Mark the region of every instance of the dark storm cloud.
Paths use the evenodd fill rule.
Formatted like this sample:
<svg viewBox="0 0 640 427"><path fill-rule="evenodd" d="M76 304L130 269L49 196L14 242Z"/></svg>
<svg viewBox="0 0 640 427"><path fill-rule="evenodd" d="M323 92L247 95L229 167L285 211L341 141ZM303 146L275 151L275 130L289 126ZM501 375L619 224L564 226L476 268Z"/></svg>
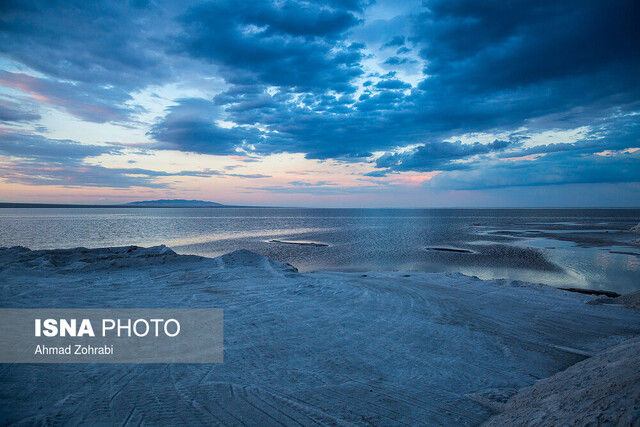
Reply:
<svg viewBox="0 0 640 427"><path fill-rule="evenodd" d="M428 2L429 11L421 16L418 37L423 45L422 55L429 61L428 70L438 75L441 81L467 85L469 89L486 92L490 90L511 89L567 77L596 73L602 69L618 69L617 77L625 77L626 83L637 82L638 77L631 73L638 65L637 49L640 42L640 30L637 24L640 7L638 2L626 0L613 3L594 0L577 1L525 0L507 3L495 0L478 3L472 0L451 1L436 0ZM470 79L463 83L462 78Z"/></svg>
<svg viewBox="0 0 640 427"><path fill-rule="evenodd" d="M221 155L238 154L244 151L259 155L284 152L303 152L310 158L324 159L337 157L343 159L367 157L371 155L367 148L383 145L398 124L391 122L385 117L368 112L363 113L353 112L349 104L353 99L309 95L304 101L313 107L300 106L291 94L276 94L272 96L265 92L236 95L225 107L231 121L248 125L258 122L267 130L261 131L249 126L239 126L229 129L217 125L223 107L216 102L199 99L185 99L169 109L168 114L152 128L151 136L161 143L157 147ZM367 101L359 103L360 108L379 111L393 108L403 97L395 90L387 90L370 97ZM367 136L367 141L354 140L354 135ZM248 104L255 105L250 109L241 107Z"/></svg>
<svg viewBox="0 0 640 427"><path fill-rule="evenodd" d="M478 162L464 165L468 171L442 173L432 184L454 184L453 176L468 178L470 185L481 187L484 176L495 185L532 181L543 184L545 171L565 168L576 172L556 175L578 183L577 172L592 166L598 173L584 175L586 182L637 179L637 175L622 172L636 161L635 157L619 156L604 159L583 155L593 149L623 149L637 146L640 133L636 127L623 134L610 132L615 125L607 118L628 114L639 109L640 89L640 28L636 22L640 7L636 1L622 1L614 4L600 1L536 1L506 2L446 1L435 0L428 3L428 9L416 21L415 33L411 39L419 48L426 65L425 74L429 75L410 96L415 106L412 128L422 137L441 139L459 133L513 131L525 125L533 132L551 129L567 129L598 123L598 130L608 133L607 138L596 140L591 137L576 143L545 146L502 155L510 156L561 151L567 152L525 163L498 163ZM445 142L425 145L410 153L384 155L378 162L378 166L395 170L425 171L455 168L448 160L455 160L466 151L473 152L473 146L455 147ZM626 119L633 123L639 121L634 114ZM489 147L477 145L476 149L491 151ZM520 167L528 173L520 175Z"/></svg>
<svg viewBox="0 0 640 427"><path fill-rule="evenodd" d="M168 114L152 128L150 135L165 146L160 145L159 148L167 148L209 154L225 155L238 154L238 150L245 144L257 144L261 138L260 132L250 128L246 129L239 126L230 129L221 127L216 124L217 120L221 119L221 108L212 101L198 98L179 99L177 104L168 108Z"/></svg>
<svg viewBox="0 0 640 427"><path fill-rule="evenodd" d="M631 111L638 96L638 57L630 49L639 38L632 18L635 5L624 1L616 9L599 2L540 2L519 4L433 1L417 20L411 40L419 49L427 65L425 72L429 75L407 96L395 90L411 88L408 84L392 77L372 83L377 91L367 91L356 100L344 102L325 93L330 84L323 80L327 63L313 65L312 74L300 79L308 71L309 59L316 59L316 49L327 60L325 40L336 37L348 26L328 26L326 34L293 34L261 18L261 27L249 36L243 33L243 25L257 22L260 11L241 17L219 5L206 6L201 17L188 16L202 28L191 34L192 52L229 67L236 75L238 95L215 98L230 115L230 120L247 125L259 124L271 131L257 145L259 153L287 151L304 153L310 158L358 158L377 150L418 143L427 147L396 163L394 168L423 171L462 157L447 143L424 143L425 139L438 141L456 134L478 131L510 131L528 124L532 131L580 126L617 111ZM290 89L311 91L294 102L286 90L270 96L263 85L285 86ZM333 75L349 85L353 77L334 67ZM495 147L478 145L470 151L495 151ZM402 39L391 35L386 42L399 46ZM306 40L307 53L302 53L298 40ZM277 48L271 45L276 36L283 37ZM241 55L249 50L256 55Z"/></svg>
<svg viewBox="0 0 640 427"><path fill-rule="evenodd" d="M427 63L426 71L431 77L423 80L418 102L422 105L422 118L430 121L432 131L462 130L467 131L519 127L528 120L552 113L566 113L577 106L589 113L607 114L607 109L629 106L637 102L640 92L640 56L636 54L640 43L640 28L635 21L640 12L640 3L630 0L613 3L601 1L524 1L506 3L499 1L479 2L464 0L455 2L436 0L428 2L429 11L421 15L416 28L415 42L421 46L421 54Z"/></svg>
<svg viewBox="0 0 640 427"><path fill-rule="evenodd" d="M350 81L363 73L360 65L362 45L342 40L340 36L347 30L359 22L356 14L362 10L358 2L317 2L309 3L287 1L277 6L275 2L253 1L238 2L220 1L196 6L188 11L183 18L184 32L180 40L181 48L194 57L202 59L218 66L227 82L234 84L265 84L296 89L302 91L331 89L337 92L354 92Z"/></svg>

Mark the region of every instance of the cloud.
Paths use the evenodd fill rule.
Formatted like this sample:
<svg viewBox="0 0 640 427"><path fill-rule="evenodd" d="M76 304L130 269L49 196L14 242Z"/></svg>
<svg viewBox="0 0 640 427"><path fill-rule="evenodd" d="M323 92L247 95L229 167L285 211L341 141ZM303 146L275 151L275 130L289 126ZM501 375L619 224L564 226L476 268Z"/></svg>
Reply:
<svg viewBox="0 0 640 427"><path fill-rule="evenodd" d="M401 58L397 56L393 56L384 61L385 66L386 65L401 65L411 63L417 63L417 61L412 59L406 58Z"/></svg>
<svg viewBox="0 0 640 427"><path fill-rule="evenodd" d="M53 140L34 134L2 131L0 134L0 154L13 157L22 158L37 159L41 161L58 162L64 160L71 162L76 162L88 157L98 156L102 154L113 154L117 152L116 148L108 146L88 145L69 140Z"/></svg>
<svg viewBox="0 0 640 427"><path fill-rule="evenodd" d="M465 83L471 91L481 91L507 89L515 90L520 87L596 73L602 69L617 70L618 77L625 77L625 83L637 81L638 77L626 74L638 66L639 60L635 53L640 32L634 18L640 10L640 5L633 1L622 1L615 5L594 1L585 2L576 0L563 2L526 0L505 4L495 1L478 4L472 0L456 1L436 0L429 3L429 11L423 14L419 23L419 38L423 45L422 54L429 62L428 70L440 76L440 81L462 84L462 78L470 79ZM607 85L615 82L601 82Z"/></svg>
<svg viewBox="0 0 640 427"><path fill-rule="evenodd" d="M96 2L78 0L60 1L46 1L25 0L4 2L0 12L0 52L6 57L23 64L54 79L79 82L91 85L110 85L125 90L146 87L149 83L162 81L170 76L173 68L169 64L164 53L167 37L175 28L170 19L172 8L171 3L158 5L154 2L128 2L112 0Z"/></svg>
<svg viewBox="0 0 640 427"><path fill-rule="evenodd" d="M258 174L243 174L231 173L227 173L223 175L225 176L236 177L240 178L255 179L270 178L271 176L270 175Z"/></svg>
<svg viewBox="0 0 640 427"><path fill-rule="evenodd" d="M27 108L23 105L6 99L0 99L0 121L11 122L27 122L39 120L41 116L35 112Z"/></svg>
<svg viewBox="0 0 640 427"><path fill-rule="evenodd" d="M79 83L74 84L36 77L23 73L15 73L0 70L0 85L17 89L29 95L36 101L59 107L69 113L86 121L99 123L112 122L121 122L130 120L132 115L141 112L143 108L126 105L133 98L126 91L120 88L108 87L93 84Z"/></svg>
<svg viewBox="0 0 640 427"><path fill-rule="evenodd" d="M438 175L427 185L439 188L468 189L480 189L519 186L543 186L547 185L640 182L640 141L638 137L640 125L634 115L624 115L593 123L593 129L576 142L543 144L531 147L522 147L516 144L514 149L501 152L496 157L460 170L452 170Z"/></svg>
<svg viewBox="0 0 640 427"><path fill-rule="evenodd" d="M378 82L375 86L376 88L381 89L406 89L411 88L411 85L407 83L397 79L385 79L387 80L382 80Z"/></svg>
<svg viewBox="0 0 640 427"><path fill-rule="evenodd" d="M319 187L334 186L338 185L338 184L326 181L307 182L305 181L292 181L288 183L288 184L295 187Z"/></svg>
<svg viewBox="0 0 640 427"><path fill-rule="evenodd" d="M382 46L382 48L397 47L404 46L405 44L405 37L400 35L394 37L389 41Z"/></svg>
<svg viewBox="0 0 640 427"><path fill-rule="evenodd" d="M375 170L364 174L365 177L374 177L378 178L381 177L385 177L390 173L393 171L390 169L381 169L379 170Z"/></svg>
<svg viewBox="0 0 640 427"><path fill-rule="evenodd" d="M539 174L563 165L568 172L555 174L576 183L578 171L606 183L636 177L624 168L635 163L635 153L596 156L597 150L621 151L638 145L640 100L640 28L636 22L640 7L637 1L622 0L614 5L598 1L521 0L513 2L462 0L430 0L418 12L402 6L400 15L368 21L370 3L356 0L199 2L9 2L0 10L0 55L18 67L1 73L2 83L31 95L34 104L47 104L90 122L131 122L141 110L131 102L142 89L171 82L186 85L187 76L198 77L198 87L187 87L188 96L176 95L174 104L145 129L155 142L153 148L231 156L245 156L247 161L278 152L304 153L307 158L365 162L375 153L386 152L375 163L380 169L366 175L375 177L394 172L444 170L428 185L462 187L485 176L489 185L518 185L526 179L542 183ZM570 145L561 140L545 146L531 147L524 142L528 134L590 126L590 135ZM0 105L0 118L24 125L38 120L37 110L4 100ZM447 142L471 133L500 134L499 140L490 144ZM195 97L193 90L211 94L210 79L224 79L226 89L209 99ZM536 161L516 162L506 159L521 156L538 156ZM588 174L588 166L600 171L598 175ZM623 132L614 132L624 120ZM35 73L14 72L27 68ZM391 73L381 76L380 67Z"/></svg>
<svg viewBox="0 0 640 427"><path fill-rule="evenodd" d="M182 171L174 173L137 168L109 168L99 165L87 163L85 159L105 154L116 155L120 153L120 147L97 145L88 145L69 140L52 140L39 135L4 131L0 135L0 155L8 157L1 163L0 176L5 182L33 185L53 185L124 188L138 187L157 188L171 188L170 183L158 182L156 178L189 176L196 177L222 176L227 175L215 170L193 171Z"/></svg>
<svg viewBox="0 0 640 427"><path fill-rule="evenodd" d="M377 84L376 82L376 87L379 89L407 89L412 88L410 84L397 79L389 79L385 80L380 80Z"/></svg>
<svg viewBox="0 0 640 427"><path fill-rule="evenodd" d="M454 2L436 0L429 3L429 10L421 15L417 22L414 40L427 64L425 72L431 77L422 80L415 101L422 106L420 118L431 123L430 132L460 131L465 132L493 129L514 129L545 115L560 114L551 126L576 126L589 122L594 115L606 115L616 108L635 108L640 91L640 58L635 53L640 32L634 18L640 10L638 3L630 0L613 5L595 1L522 1L506 4L496 1L479 3L469 0Z"/></svg>
<svg viewBox="0 0 640 427"><path fill-rule="evenodd" d="M456 163L453 161L465 159L474 156L493 152L503 150L510 146L513 142L498 140L488 144L482 144L478 142L471 144L464 144L459 141L453 142L437 142L421 145L409 152L386 154L376 160L376 166L379 168L388 168L398 171L418 171L427 172L441 170L448 170L466 168L467 166L463 163Z"/></svg>
<svg viewBox="0 0 640 427"><path fill-rule="evenodd" d="M189 10L182 18L184 30L179 40L182 50L195 58L201 59L217 65L222 75L228 83L242 85L265 84L302 91L331 90L342 93L350 93L354 91L351 81L363 73L359 62L363 56L361 52L363 45L342 40L341 35L360 21L356 16L362 9L360 2L285 2L278 4L274 2L254 1L241 2L220 1L197 5Z"/></svg>
<svg viewBox="0 0 640 427"><path fill-rule="evenodd" d="M377 185L363 186L337 187L332 185L330 186L274 186L252 187L243 187L247 190L260 191L277 194L299 194L322 195L344 195L366 193L374 193L380 190Z"/></svg>
<svg viewBox="0 0 640 427"><path fill-rule="evenodd" d="M184 99L168 109L168 114L154 125L150 134L159 143L156 148L166 148L210 154L227 155L249 153L253 155L265 155L284 152L305 153L308 158L339 158L343 159L369 157L372 153L366 148L383 145L383 141L395 127L384 117L376 117L364 109L376 110L393 109L403 96L395 90L384 90L359 103L362 113L354 112L349 103L354 102L351 98L345 99L322 95L297 98L291 94L245 93L235 95L223 94L224 106L220 105L220 97L213 101L201 99ZM222 119L243 125L223 129L216 122ZM250 103L254 108L242 108ZM301 106L300 101L313 107ZM354 138L366 136L362 141Z"/></svg>
<svg viewBox="0 0 640 427"><path fill-rule="evenodd" d="M239 125L230 129L221 127L215 123L222 118L221 109L215 102L199 98L186 98L178 100L176 104L167 109L168 113L163 119L152 127L150 134L154 139L166 145L159 144L155 147L210 154L221 155L241 154L242 146L246 144L254 144L259 142L261 133L254 129L245 129Z"/></svg>
<svg viewBox="0 0 640 427"><path fill-rule="evenodd" d="M255 13L226 9L225 3L203 6L200 16L188 15L186 26L199 25L190 37L189 51L232 70L233 76L223 73L233 87L214 99L227 115L227 120L267 131L253 137L257 155L286 151L304 153L310 158L363 158L372 152L410 145L436 146L424 140L441 140L464 133L484 131L515 131L525 124L537 130L582 125L611 114L621 108L629 111L637 97L637 61L621 36L634 31L627 18L622 21L622 27L598 42L609 47L596 49L573 40L584 37L591 30L580 21L601 16L608 22L598 24L601 28L612 27L620 16L617 12L600 14L600 6L592 4L579 8L548 2L501 7L498 3L448 2L435 1L417 20L411 37L427 64L426 77L409 94L399 93L398 89L410 89L411 85L394 77L380 79L371 85L378 91L367 90L357 98L334 96L326 92L333 86L322 79L326 72L351 84L353 76L343 74L340 68L325 68L331 61L307 70L319 51L327 61L326 41L341 37L347 27L330 27L326 34L295 33ZM524 71L522 49L529 51L528 63L552 56L556 62L561 60L563 52L557 52L556 38L575 55L587 56L582 67L564 67L564 72L553 72L548 65L540 65ZM423 171L433 166L431 158L418 151L411 161L405 159L403 168ZM572 36L568 30L557 29L549 33L536 30L552 27L562 20L570 22L569 27L580 35ZM452 154L451 160L458 159L459 151L448 152L449 145L443 143L438 155ZM275 37L282 37L279 47L271 46ZM279 86L278 92L266 92L269 85ZM245 25L259 26L248 34ZM288 16L285 10L277 10L276 16ZM618 54L605 54L609 50L621 50ZM237 128L236 133L246 132L248 128ZM299 76L312 72L301 82ZM289 68L290 59L298 65ZM338 47L349 43L346 38ZM269 70L277 70L275 77Z"/></svg>
<svg viewBox="0 0 640 427"><path fill-rule="evenodd" d="M549 154L534 161L502 162L494 161L482 167L439 174L425 185L431 187L464 190L471 190L520 186L542 186L564 184L589 183L607 183L640 182L640 151L616 153L608 156L570 152L558 152Z"/></svg>

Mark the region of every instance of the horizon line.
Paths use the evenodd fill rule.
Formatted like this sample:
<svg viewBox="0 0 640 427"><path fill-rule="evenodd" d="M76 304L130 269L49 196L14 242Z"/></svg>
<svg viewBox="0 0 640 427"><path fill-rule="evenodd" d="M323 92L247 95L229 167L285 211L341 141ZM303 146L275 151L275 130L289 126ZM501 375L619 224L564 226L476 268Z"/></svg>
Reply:
<svg viewBox="0 0 640 427"><path fill-rule="evenodd" d="M452 206L426 207L358 207L354 206L340 207L298 206L249 205L234 205L220 204L217 206L159 206L161 205L150 206L128 204L137 202L128 202L120 204L69 203L18 202L0 202L0 209L11 208L126 208L130 209L137 208L206 208L255 208L278 209L378 209L401 210L450 209L464 209L468 210L475 209L508 209L512 210L521 209L623 209L627 210L636 209L640 209L640 205L636 206L478 206L474 207ZM219 203L217 202L205 202L208 203Z"/></svg>

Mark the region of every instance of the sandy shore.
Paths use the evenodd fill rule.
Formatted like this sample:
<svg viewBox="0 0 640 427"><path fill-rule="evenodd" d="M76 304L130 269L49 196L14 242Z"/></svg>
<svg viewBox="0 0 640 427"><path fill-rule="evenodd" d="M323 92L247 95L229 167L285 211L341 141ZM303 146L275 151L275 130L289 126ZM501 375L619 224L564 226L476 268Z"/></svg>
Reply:
<svg viewBox="0 0 640 427"><path fill-rule="evenodd" d="M334 272L298 273L295 268L244 250L213 259L178 255L166 247L33 251L23 248L0 249L1 307L162 308L215 307L225 309L225 364L216 365L1 365L0 420L2 424L84 423L119 424L173 424L284 425L333 424L378 425L424 424L455 425L546 423L575 423L638 421L639 389L637 340L624 342L640 334L640 312L610 299L567 292L545 286L503 280L485 281L458 274L399 272L342 273ZM597 406L590 399L611 404ZM553 418L560 411L569 415Z"/></svg>

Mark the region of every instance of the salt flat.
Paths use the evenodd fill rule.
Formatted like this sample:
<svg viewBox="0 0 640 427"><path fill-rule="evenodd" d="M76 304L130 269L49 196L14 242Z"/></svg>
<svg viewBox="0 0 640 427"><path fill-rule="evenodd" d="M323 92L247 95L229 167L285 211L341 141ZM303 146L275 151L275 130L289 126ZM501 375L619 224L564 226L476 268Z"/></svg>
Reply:
<svg viewBox="0 0 640 427"><path fill-rule="evenodd" d="M488 419L515 392L640 333L640 311L604 304L585 304L595 297L561 291L547 286L500 280L485 281L458 274L402 272L341 273L333 272L298 273L295 268L244 250L213 259L178 255L166 247L125 248L30 251L24 248L0 249L0 305L5 308L106 308L192 308L215 307L224 309L224 364L215 365L45 365L0 365L0 423L5 424L79 423L106 424L177 424L212 423L232 425L317 424L395 425L438 424L477 425Z"/></svg>

